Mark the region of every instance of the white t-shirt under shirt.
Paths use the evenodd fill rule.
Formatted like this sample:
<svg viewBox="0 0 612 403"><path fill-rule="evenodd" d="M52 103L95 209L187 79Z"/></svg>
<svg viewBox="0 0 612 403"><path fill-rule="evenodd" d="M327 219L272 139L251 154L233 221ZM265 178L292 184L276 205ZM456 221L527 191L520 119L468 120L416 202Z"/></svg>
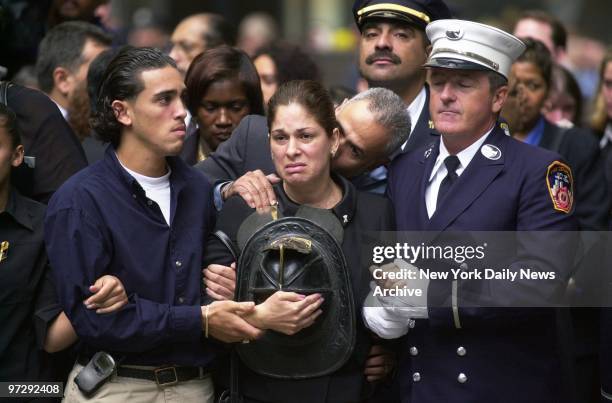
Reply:
<svg viewBox="0 0 612 403"><path fill-rule="evenodd" d="M170 198L171 194L169 176L170 178L171 170L168 165L168 172L164 175L160 177L150 177L142 175L127 168L119 161L121 165L140 185L144 190L147 198L157 203L167 224L170 226Z"/></svg>

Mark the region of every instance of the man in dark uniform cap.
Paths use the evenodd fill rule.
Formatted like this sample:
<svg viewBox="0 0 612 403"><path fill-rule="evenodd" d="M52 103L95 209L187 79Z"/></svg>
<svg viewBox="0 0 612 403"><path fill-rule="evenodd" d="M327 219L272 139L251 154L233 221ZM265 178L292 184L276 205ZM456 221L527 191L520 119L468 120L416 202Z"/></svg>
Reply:
<svg viewBox="0 0 612 403"><path fill-rule="evenodd" d="M429 91L425 81L426 73L423 67L427 59L430 44L425 33L425 28L430 22L445 18L451 18L450 10L442 0L356 0L353 6L353 15L361 33L359 48L359 71L371 87L382 87L390 89L402 97L408 108L413 125L410 137L403 147L404 151L412 150L430 142L434 137L428 109Z"/></svg>
<svg viewBox="0 0 612 403"><path fill-rule="evenodd" d="M383 338L397 338L407 333L405 355L400 361L400 396L404 402L538 403L563 401L558 353L556 349L554 313L548 309L530 309L524 307L542 307L565 288L573 247L563 231L576 229L573 199L574 188L571 169L554 153L523 144L508 136L508 128L497 119L508 92L507 79L512 62L524 49L524 44L515 37L493 27L462 20L442 20L429 24L426 30L433 47L427 64L431 89L430 113L441 137L429 145L402 155L391 164L388 191L395 209L397 228L401 231L427 231L442 239L460 231L461 242L467 243L465 231L530 231L529 235L541 239L544 230L555 241L555 248L527 242L520 235L514 246L502 243L500 249L504 254L504 266L512 273L526 266L539 273L554 272L554 281L530 281L520 276L517 283L486 279L476 281L430 280L417 274L432 265L465 272L474 270L473 262L452 261L445 267L441 261L415 261L416 268L402 259L381 267L385 270L417 271L416 280L407 280L405 285L418 287L425 294L395 298L369 296L363 315L370 328ZM485 263L499 263L487 255L494 245L490 242ZM497 240L487 234L488 241Z"/></svg>
<svg viewBox="0 0 612 403"><path fill-rule="evenodd" d="M387 2L363 0L357 0L352 7L355 21L361 32L359 69L371 87L382 87L391 90L400 96L406 105L412 124L409 139L401 146L405 152L427 143L437 136L432 131L428 108L428 89L425 83L425 71L422 65L426 62L429 45L424 29L429 22L442 18L451 18L450 11L442 0L392 0ZM261 171L272 171L269 161L260 166L250 166L256 170L245 172L244 159L238 145L247 143L246 138L265 135L267 131L264 120L253 117L246 117L228 142L224 143L211 157L197 166L212 180L236 179L233 189L255 189L251 192L240 192L242 194L249 193L254 200L261 199L257 194L273 194L271 185ZM367 141L369 150L386 149L390 139L371 131L357 132L354 127L364 127L362 122L339 118L338 122L342 129L341 145L336 156L346 166L358 167L342 174L347 177L360 189L376 193L384 193L386 185L386 168L372 159L375 155L353 151L363 149L363 142ZM249 148L251 155L267 155L266 142L253 141L253 147ZM228 170L235 171L236 177L227 176ZM223 191L224 198L235 193ZM344 108L347 116L350 108ZM216 192L221 193L219 183ZM231 188L224 185L226 190ZM235 178L245 174L239 179Z"/></svg>

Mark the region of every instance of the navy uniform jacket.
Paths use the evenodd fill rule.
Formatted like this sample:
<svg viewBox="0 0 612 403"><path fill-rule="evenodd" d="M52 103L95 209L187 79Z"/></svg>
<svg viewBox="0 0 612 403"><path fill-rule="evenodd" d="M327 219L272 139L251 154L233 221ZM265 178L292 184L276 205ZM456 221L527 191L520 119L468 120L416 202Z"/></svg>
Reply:
<svg viewBox="0 0 612 403"><path fill-rule="evenodd" d="M571 167L575 177L576 195L576 217L581 231L600 231L607 228L610 200L608 195L603 164L598 141L592 131L580 127L562 128L545 120L543 134L538 146L561 154ZM561 334L571 346L564 348L573 357L580 357L582 364L574 363L578 374L572 378L584 377L584 382L576 381L577 385L593 383L594 374L578 369L580 365L586 365L587 359L591 360L591 367L596 367L599 329L598 308L575 308L570 311L571 319L570 328ZM599 240L594 233L583 233L583 249L586 255L573 275L577 296L588 294L596 295L596 291L603 282L602 268L606 267L602 253L605 248L592 244ZM587 393L596 393L597 389L590 391L576 391L580 398L575 401L587 401ZM559 321L570 320L562 315Z"/></svg>
<svg viewBox="0 0 612 403"><path fill-rule="evenodd" d="M461 329L457 327L451 307L432 309L430 299L429 319L410 321L412 327L406 337L405 355L400 361L401 401L414 403L429 402L535 402L560 402L561 381L553 312L545 309L510 309L463 307L459 298L457 315L460 319ZM557 154L521 143L510 137L497 124L484 143L495 146L502 152L498 160L487 159L479 150L432 217L428 219L425 201L425 190L439 150L439 140L430 146L403 155L392 163L388 191L394 205L398 231L478 231L575 230L576 223L572 214L555 210L546 184L547 168L560 158ZM539 261L551 268L565 267L564 262L571 261L571 248L567 247L567 254L546 254L546 250L540 250ZM432 293L432 281L428 296L442 294L446 285ZM570 273L561 273L560 279L568 277Z"/></svg>
<svg viewBox="0 0 612 403"><path fill-rule="evenodd" d="M581 230L596 231L605 230L608 221L609 203L607 195L603 162L600 156L599 142L590 130L575 127L567 129L559 127L545 120L544 129L541 140L538 146L558 153L565 158L571 167L575 177L576 187L576 215ZM560 143L555 147L556 140L559 135L563 136ZM562 134L563 130L567 132Z"/></svg>
<svg viewBox="0 0 612 403"><path fill-rule="evenodd" d="M425 84L426 98L423 109L416 123L412 122L414 128L404 148L403 153L409 152L430 144L431 142L436 141L439 136L436 132L432 130L433 126L430 115L429 108L430 92L429 87Z"/></svg>

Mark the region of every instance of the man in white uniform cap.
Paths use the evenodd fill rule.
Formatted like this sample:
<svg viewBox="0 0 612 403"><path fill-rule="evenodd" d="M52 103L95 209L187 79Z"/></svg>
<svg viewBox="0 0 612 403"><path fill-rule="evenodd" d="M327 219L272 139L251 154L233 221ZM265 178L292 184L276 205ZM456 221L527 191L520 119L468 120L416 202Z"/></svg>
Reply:
<svg viewBox="0 0 612 403"><path fill-rule="evenodd" d="M430 113L435 126L442 136L430 145L406 154L393 161L390 170L388 193L394 204L398 231L435 231L434 245L449 234L468 231L561 231L574 229L572 173L559 155L521 143L508 136L507 127L497 119L508 94L507 79L512 62L524 49L523 43L511 35L490 26L462 20L439 20L428 24L426 31L433 47L426 65L431 92ZM419 273L419 266L448 271L448 280L407 279L402 286L424 291L422 295L395 297L370 295L363 313L368 326L382 338L395 338L406 335L404 353L400 360L401 398L403 402L452 402L489 403L562 402L559 361L556 349L554 315L551 310L524 306L540 306L563 288L568 275L565 263L572 260L572 245L563 237L554 240L560 248L553 251L540 244L536 249L518 239L516 249L507 251L502 247L508 270L516 272L527 264L536 272L554 272L555 280L544 282L517 279L514 283L491 280L455 281L451 270L471 271L473 261L416 260L414 267L401 260L382 266L385 271L410 270ZM499 308L499 303L512 308ZM390 287L380 280L379 285Z"/></svg>

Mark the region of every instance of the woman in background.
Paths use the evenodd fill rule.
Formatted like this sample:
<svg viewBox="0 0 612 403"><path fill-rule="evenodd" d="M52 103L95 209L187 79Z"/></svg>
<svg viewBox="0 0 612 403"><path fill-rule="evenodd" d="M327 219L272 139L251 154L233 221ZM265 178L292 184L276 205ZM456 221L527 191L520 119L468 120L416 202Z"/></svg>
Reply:
<svg viewBox="0 0 612 403"><path fill-rule="evenodd" d="M228 139L243 117L249 114L264 114L259 78L256 69L249 58L243 51L226 46L221 46L206 51L194 59L187 72L185 82L187 88L186 93L186 105L197 125L197 130L194 134L189 133L180 156L189 164L193 165L205 159L211 152L215 151L219 144Z"/></svg>
<svg viewBox="0 0 612 403"><path fill-rule="evenodd" d="M299 46L281 42L277 42L257 50L253 58L254 63L261 80L261 87L264 99L264 103L267 107L269 101L279 86L287 82L294 80L305 80L320 81L321 78L319 70L316 64L309 55L304 52Z"/></svg>
<svg viewBox="0 0 612 403"><path fill-rule="evenodd" d="M517 87L520 92L521 104L516 114L520 117L520 124L515 124L511 131L514 137L526 143L556 152L563 156L572 168L576 185L574 197L576 204L575 214L578 219L581 230L603 230L607 223L607 204L603 170L600 159L600 153L595 136L588 130L577 127L568 128L560 127L549 121L543 116L542 111L550 89L552 62L551 56L545 45L538 41L525 38L526 49L512 65L510 80L516 80Z"/></svg>
<svg viewBox="0 0 612 403"><path fill-rule="evenodd" d="M593 114L591 120L591 126L595 132L601 135L601 144L602 150L605 156L609 155L609 151L612 147L612 48L607 51L601 64L600 73L600 79Z"/></svg>
<svg viewBox="0 0 612 403"><path fill-rule="evenodd" d="M600 145L605 172L608 194L608 202L612 201L612 104L612 48L609 48L602 62L600 69L600 78L591 124L592 129L601 136ZM609 229L612 229L612 209L608 215L609 225Z"/></svg>
<svg viewBox="0 0 612 403"><path fill-rule="evenodd" d="M605 169L608 191L608 201L612 200L612 154L609 150L612 150L612 47L607 51L601 64L600 73L600 78L594 110L591 122L592 128L602 136L600 144L605 161ZM612 289L608 286L612 283L608 269L603 283L607 285L604 289L604 302L602 303L600 329L600 354L599 359L601 371L600 378L601 401L611 400L612 394ZM612 261L612 251L608 250L604 267L609 268ZM612 213L609 217L608 230L612 230Z"/></svg>
<svg viewBox="0 0 612 403"><path fill-rule="evenodd" d="M548 97L544 105L544 116L551 122L563 127L581 126L582 118L582 94L579 86L576 80L570 71L563 66L555 63L552 67L551 82Z"/></svg>

